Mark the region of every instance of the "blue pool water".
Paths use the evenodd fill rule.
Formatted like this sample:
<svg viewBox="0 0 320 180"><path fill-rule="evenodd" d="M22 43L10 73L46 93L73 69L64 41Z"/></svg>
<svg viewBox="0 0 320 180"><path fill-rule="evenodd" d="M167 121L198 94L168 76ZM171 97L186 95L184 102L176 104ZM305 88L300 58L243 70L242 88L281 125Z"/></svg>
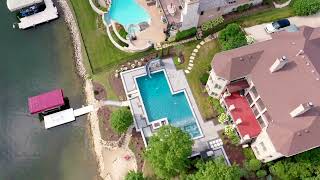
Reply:
<svg viewBox="0 0 320 180"><path fill-rule="evenodd" d="M125 27L127 29L131 23L136 25L143 22L149 22L150 18L150 17L146 10L142 7L134 0L112 0L112 2L111 7L109 13L105 16L108 16L104 18L108 18L113 20L119 23Z"/></svg>
<svg viewBox="0 0 320 180"><path fill-rule="evenodd" d="M196 122L197 121L194 117L184 92L181 92L173 95L170 90L167 80L163 71L151 74L151 79L147 76L140 77L136 79L140 92L147 114L150 123L151 122L163 118L167 118L170 124L176 127L179 127L184 130L188 132L191 136L193 138L199 137L201 134Z"/></svg>

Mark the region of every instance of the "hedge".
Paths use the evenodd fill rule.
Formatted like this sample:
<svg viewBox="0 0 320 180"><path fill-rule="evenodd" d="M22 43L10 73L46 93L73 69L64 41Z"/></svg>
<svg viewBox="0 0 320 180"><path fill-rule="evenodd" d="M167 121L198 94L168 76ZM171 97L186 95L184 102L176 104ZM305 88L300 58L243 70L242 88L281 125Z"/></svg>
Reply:
<svg viewBox="0 0 320 180"><path fill-rule="evenodd" d="M175 40L178 41L193 37L194 36L196 35L197 31L196 27L191 28L186 30L180 31L176 34L176 36Z"/></svg>
<svg viewBox="0 0 320 180"><path fill-rule="evenodd" d="M315 14L320 11L320 0L294 0L293 5L292 4L295 14L299 16L306 16L310 15Z"/></svg>

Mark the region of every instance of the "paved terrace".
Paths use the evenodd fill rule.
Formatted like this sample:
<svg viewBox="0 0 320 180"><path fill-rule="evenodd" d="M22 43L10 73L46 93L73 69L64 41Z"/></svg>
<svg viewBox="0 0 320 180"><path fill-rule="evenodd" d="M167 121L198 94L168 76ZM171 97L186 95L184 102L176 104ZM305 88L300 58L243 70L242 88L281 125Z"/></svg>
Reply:
<svg viewBox="0 0 320 180"><path fill-rule="evenodd" d="M221 125L214 125L212 121L206 122L205 123L203 119L197 106L191 90L186 79L184 72L181 70L177 70L172 59L168 58L163 60L164 67L158 68L153 69L153 71L161 69L165 69L167 74L168 79L173 91L179 91L185 89L193 110L197 119L203 134L203 137L194 140L194 144L193 149L196 153L204 150L208 148L208 141L219 138L219 136L217 132L223 128ZM121 73L121 77L124 85L126 94L128 99L130 103L131 110L134 116L135 121L135 125L137 129L141 131L142 135L147 139L152 135L153 131L151 125L148 125L146 118L146 113L144 109L142 100L140 96L134 79L138 76L146 75L145 67L141 67L133 70Z"/></svg>

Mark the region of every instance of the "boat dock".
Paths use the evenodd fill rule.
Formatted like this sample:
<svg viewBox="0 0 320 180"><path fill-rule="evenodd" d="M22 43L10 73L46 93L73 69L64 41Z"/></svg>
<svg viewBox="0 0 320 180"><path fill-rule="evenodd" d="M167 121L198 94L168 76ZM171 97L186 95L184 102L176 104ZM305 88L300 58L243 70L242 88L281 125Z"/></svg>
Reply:
<svg viewBox="0 0 320 180"><path fill-rule="evenodd" d="M18 27L21 29L25 29L31 27L33 27L39 24L43 23L48 22L51 20L58 18L58 13L57 9L54 5L52 1L53 0L44 0L45 6L46 6L45 10L40 12L20 19L20 23L18 23Z"/></svg>
<svg viewBox="0 0 320 180"><path fill-rule="evenodd" d="M75 121L75 118L91 112L93 111L93 107L94 106L90 105L74 110L73 109L73 108L68 109L44 116L44 124L46 129L52 128L60 125L65 124L70 122Z"/></svg>

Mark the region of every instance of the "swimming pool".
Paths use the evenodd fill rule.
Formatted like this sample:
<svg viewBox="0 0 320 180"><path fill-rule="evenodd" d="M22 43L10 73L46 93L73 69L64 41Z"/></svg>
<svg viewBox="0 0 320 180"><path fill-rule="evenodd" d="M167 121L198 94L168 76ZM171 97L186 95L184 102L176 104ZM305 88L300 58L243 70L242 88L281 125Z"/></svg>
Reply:
<svg viewBox="0 0 320 180"><path fill-rule="evenodd" d="M190 134L192 138L196 138L202 135L198 126L197 121L191 109L186 95L184 91L172 94L164 71L158 71L160 72L153 73L150 79L148 76L144 76L136 78L138 86L148 118L148 122L152 122L163 118L167 118L170 124L176 127L178 127L184 130Z"/></svg>
<svg viewBox="0 0 320 180"><path fill-rule="evenodd" d="M145 22L149 22L151 18L150 17L147 11L142 7L134 0L112 0L112 2L110 10L104 17L108 19L107 20L111 19L119 23L125 27L126 30L131 24L137 25L140 23Z"/></svg>

